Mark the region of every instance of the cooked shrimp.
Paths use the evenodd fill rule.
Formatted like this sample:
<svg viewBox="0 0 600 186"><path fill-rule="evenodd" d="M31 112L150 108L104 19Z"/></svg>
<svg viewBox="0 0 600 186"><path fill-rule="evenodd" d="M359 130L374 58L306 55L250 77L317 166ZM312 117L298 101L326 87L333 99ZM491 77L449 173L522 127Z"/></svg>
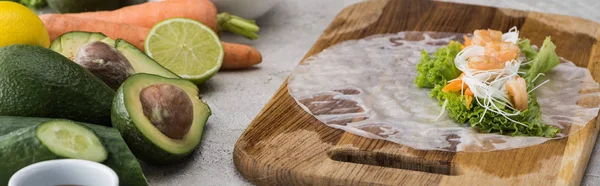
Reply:
<svg viewBox="0 0 600 186"><path fill-rule="evenodd" d="M486 44L484 43L493 42L498 42L502 41L502 32L494 30L489 29L487 30L475 30L474 33L473 39L471 40L472 44L477 45L483 46Z"/></svg>
<svg viewBox="0 0 600 186"><path fill-rule="evenodd" d="M468 68L482 70L500 69L504 68L505 64L505 62L499 60L493 57L489 56L473 56L468 59Z"/></svg>
<svg viewBox="0 0 600 186"><path fill-rule="evenodd" d="M487 42L484 47L485 54L482 56L475 56L468 59L468 67L474 69L482 70L499 69L504 68L506 62L515 59L518 55L519 51L519 47L515 44L507 42Z"/></svg>
<svg viewBox="0 0 600 186"><path fill-rule="evenodd" d="M512 104L515 109L523 111L527 109L528 105L528 94L525 81L522 77L516 76L515 75L515 79L511 79L507 81L506 81L505 85L508 92L509 97L511 98Z"/></svg>
<svg viewBox="0 0 600 186"><path fill-rule="evenodd" d="M484 45L485 55L488 56L495 58L499 61L504 62L512 60L517 58L520 49L519 48L516 44L508 42L489 42Z"/></svg>

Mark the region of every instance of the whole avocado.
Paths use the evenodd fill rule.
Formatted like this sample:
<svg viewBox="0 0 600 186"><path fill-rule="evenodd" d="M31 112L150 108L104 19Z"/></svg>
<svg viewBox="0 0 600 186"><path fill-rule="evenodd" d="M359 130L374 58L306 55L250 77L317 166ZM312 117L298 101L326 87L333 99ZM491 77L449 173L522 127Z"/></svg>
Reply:
<svg viewBox="0 0 600 186"><path fill-rule="evenodd" d="M54 10L60 13L75 13L93 11L112 10L120 8L123 5L120 0L47 0L47 4Z"/></svg>
<svg viewBox="0 0 600 186"><path fill-rule="evenodd" d="M115 93L111 88L82 67L58 53L46 48L28 45L12 45L0 48L0 116L25 116L38 117L61 118L84 122L111 126L110 117L111 102Z"/></svg>

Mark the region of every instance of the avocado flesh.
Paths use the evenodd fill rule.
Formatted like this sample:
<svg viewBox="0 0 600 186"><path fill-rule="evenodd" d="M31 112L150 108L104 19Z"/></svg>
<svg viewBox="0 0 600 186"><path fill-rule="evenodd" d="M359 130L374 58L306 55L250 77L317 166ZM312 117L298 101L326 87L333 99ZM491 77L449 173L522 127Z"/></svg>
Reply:
<svg viewBox="0 0 600 186"><path fill-rule="evenodd" d="M83 32L75 31L73 32L66 33L56 38L52 43L50 47L54 51L59 53L71 60L74 60L80 48L89 43L100 41L106 43L111 46L115 46L115 41L101 33Z"/></svg>
<svg viewBox="0 0 600 186"><path fill-rule="evenodd" d="M0 115L9 116L20 116L43 117L71 119L72 120L110 126L110 115L111 101L115 93L112 89L85 69L61 55L46 48L27 45L11 45L0 49Z"/></svg>
<svg viewBox="0 0 600 186"><path fill-rule="evenodd" d="M169 78L180 78L179 76L172 72L167 69L158 63L141 51L131 44L126 41L121 39L116 40L115 48L123 54L129 61L133 68L136 73L142 73L153 74Z"/></svg>
<svg viewBox="0 0 600 186"><path fill-rule="evenodd" d="M207 120L211 114L210 107L199 99L198 90L196 85L186 80L180 79L165 78L160 76L149 74L140 73L129 77L121 86L118 90L113 102L111 115L113 126L119 130L137 158L141 159L150 164L166 164L177 161L191 153L200 143L204 127ZM182 89L188 96L192 102L193 110L193 117L191 126L188 133L184 135L182 139L174 139L170 138L157 129L144 114L140 98L140 94L144 88L148 87L156 84L168 84L176 86Z"/></svg>
<svg viewBox="0 0 600 186"><path fill-rule="evenodd" d="M103 42L115 47L120 52L125 56L134 69L135 73L143 73L154 74L170 78L180 78L179 76L165 68L141 51L126 41L121 39L114 40L101 33L75 31L73 32L65 33L54 40L49 48L72 60L74 60L78 52L84 45L97 41Z"/></svg>

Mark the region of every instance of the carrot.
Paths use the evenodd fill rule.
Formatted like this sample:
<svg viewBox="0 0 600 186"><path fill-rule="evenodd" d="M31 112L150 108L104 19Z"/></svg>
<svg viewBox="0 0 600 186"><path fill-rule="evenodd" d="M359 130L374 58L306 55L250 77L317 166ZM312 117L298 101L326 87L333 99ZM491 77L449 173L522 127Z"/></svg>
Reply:
<svg viewBox="0 0 600 186"><path fill-rule="evenodd" d="M459 77L455 78L454 80L450 82L445 86L442 89L443 92L457 92L462 90L463 86L465 86L465 88L468 88L468 86L466 85L463 85L462 76L463 78L464 74L463 72Z"/></svg>
<svg viewBox="0 0 600 186"><path fill-rule="evenodd" d="M210 27L213 31L220 32L226 31L241 35L250 39L258 39L257 33L259 29L254 20L247 20L243 18L223 12L217 15L217 11L215 5L208 0L168 0L160 2L150 2L121 8L121 9L110 11L86 12L82 13L64 14L65 15L87 19L93 19L124 24L128 24L141 26L149 28L162 21L171 18L187 18L196 20Z"/></svg>
<svg viewBox="0 0 600 186"><path fill-rule="evenodd" d="M471 95L466 95L465 98L466 104L466 108L469 109L471 108L472 100L473 100L473 96ZM466 89L469 90L471 89Z"/></svg>
<svg viewBox="0 0 600 186"><path fill-rule="evenodd" d="M262 57L260 53L254 48L250 46L239 44L222 42L223 47L225 52L223 62L221 69L227 70L247 68L262 62Z"/></svg>
<svg viewBox="0 0 600 186"><path fill-rule="evenodd" d="M129 42L138 48L143 50L144 46L144 42L150 30L149 28L126 24L122 24L98 20L85 19L57 14L45 14L39 16L45 25L50 37L50 40L53 40L57 37L65 33L73 31L101 32L109 37L114 39L121 38Z"/></svg>
<svg viewBox="0 0 600 186"><path fill-rule="evenodd" d="M442 91L445 92L457 92L462 90L463 84L462 79L457 79L453 81L452 81L442 88Z"/></svg>
<svg viewBox="0 0 600 186"><path fill-rule="evenodd" d="M129 42L141 50L144 51L144 42L150 30L150 28L134 25L114 23L100 20L86 19L57 14L45 14L39 16L46 26L51 40L65 33L73 31L101 32L113 39L121 38ZM262 60L261 54L254 48L250 46L232 43L222 42L225 51L222 69L236 69L245 68L260 63Z"/></svg>
<svg viewBox="0 0 600 186"><path fill-rule="evenodd" d="M155 2L149 2L141 4L123 7L123 8L111 11L103 11L67 14L63 14L70 16L87 19L94 19L124 24L138 25L149 28L166 19L180 17L194 19L206 25L215 31L217 31L217 11L215 5L211 2L207 0L169 0L171 1Z"/></svg>

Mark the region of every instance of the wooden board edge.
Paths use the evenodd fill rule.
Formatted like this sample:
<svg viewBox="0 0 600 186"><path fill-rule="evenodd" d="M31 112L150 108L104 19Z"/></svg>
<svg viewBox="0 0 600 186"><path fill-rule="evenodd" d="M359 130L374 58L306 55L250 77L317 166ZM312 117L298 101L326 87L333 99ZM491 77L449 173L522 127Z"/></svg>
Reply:
<svg viewBox="0 0 600 186"><path fill-rule="evenodd" d="M259 162L254 159L248 158L248 156L243 153L240 154L241 149L239 144L244 135L248 130L247 128L242 135L236 143L234 150L234 163L237 169L244 177L248 178L246 171L256 171L256 169L250 169L249 170L247 166L244 171L239 165L244 164L259 164L262 162ZM276 103L272 98L279 93L283 93L287 94L287 87L288 77L277 90L273 97L269 99L270 100L257 116L258 117L263 114L267 110L268 106L272 105ZM327 47L317 45L313 45L305 55L302 59L302 61L314 54L318 53ZM592 149L590 148L588 153L586 152L582 154L588 154L585 162L578 162L576 167L584 166L580 172L583 174ZM316 43L320 43L329 44L326 42L332 38L327 38L330 33L324 32L319 38ZM257 180L249 180L254 183L270 183L270 181L266 181L262 179L278 179L274 177L258 177ZM585 144L586 147L591 146L592 148L595 142L595 141ZM351 6L344 9L344 10L352 8L355 8L356 4ZM595 135L593 135L594 141L598 131L596 126ZM252 127L256 123L253 121L248 128ZM327 30L328 30L335 25L330 24ZM337 15L335 19L337 19L343 11ZM573 17L574 18L589 21L581 18ZM385 1L387 4L387 0L381 0L382 2ZM580 178L578 182L582 182ZM506 10L512 10L511 8ZM555 15L554 13L549 15ZM558 16L564 16L563 14Z"/></svg>

